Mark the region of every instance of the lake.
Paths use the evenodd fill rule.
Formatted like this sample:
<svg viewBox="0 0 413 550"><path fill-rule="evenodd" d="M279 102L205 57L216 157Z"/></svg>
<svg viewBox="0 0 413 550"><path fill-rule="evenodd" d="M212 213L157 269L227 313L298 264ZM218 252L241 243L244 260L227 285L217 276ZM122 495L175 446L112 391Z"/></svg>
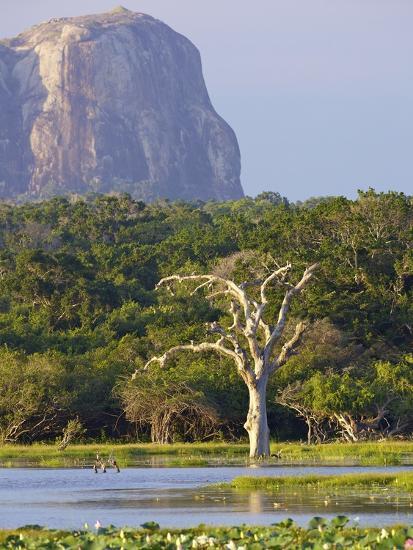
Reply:
<svg viewBox="0 0 413 550"><path fill-rule="evenodd" d="M328 517L341 515L357 518L361 525L387 525L397 523L413 523L413 503L408 495L402 496L388 491L364 494L348 491L338 495L330 494L325 490L318 493L297 488L284 490L274 495L259 491L245 492L218 489L207 485L229 481L238 475L271 475L338 474L364 472L390 472L411 470L405 466L382 467L340 466L289 466L221 467L170 468L127 468L118 474L112 470L96 474L90 469L64 469L8 468L0 469L0 528L10 528L31 524L37 524L53 528L81 528L86 522L92 527L98 519L102 525L137 526L147 521L156 521L163 527L188 527L202 523L214 525L269 524L291 517L304 526L313 515Z"/></svg>

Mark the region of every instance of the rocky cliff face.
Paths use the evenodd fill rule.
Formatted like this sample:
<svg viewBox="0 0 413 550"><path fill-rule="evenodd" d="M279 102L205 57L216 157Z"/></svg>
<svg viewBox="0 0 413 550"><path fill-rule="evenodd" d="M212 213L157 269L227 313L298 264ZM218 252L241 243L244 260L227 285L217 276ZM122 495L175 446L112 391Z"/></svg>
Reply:
<svg viewBox="0 0 413 550"><path fill-rule="evenodd" d="M89 192L127 191L138 198L149 200L159 197L190 199L229 199L241 197L239 149L234 132L213 109L203 79L199 53L190 41L161 22L149 16L119 8L107 14L52 20L36 26L13 39L0 41L0 196L9 197L24 193L35 198L71 192Z"/></svg>

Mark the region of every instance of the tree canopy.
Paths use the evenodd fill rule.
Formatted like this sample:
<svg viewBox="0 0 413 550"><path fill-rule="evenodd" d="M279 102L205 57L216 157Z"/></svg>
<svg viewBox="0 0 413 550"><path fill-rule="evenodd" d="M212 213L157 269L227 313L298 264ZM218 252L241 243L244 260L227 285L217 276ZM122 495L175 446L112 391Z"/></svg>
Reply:
<svg viewBox="0 0 413 550"><path fill-rule="evenodd" d="M378 421L377 431L384 435L387 424L405 434L413 427L409 415L413 333L413 200L400 193L377 193L369 189L353 201L339 196L295 205L275 193L263 193L255 199L206 203L160 202L146 205L125 195L82 198L55 198L46 202L20 205L0 204L0 375L5 382L0 389L0 433L4 439L28 441L59 436L69 420L79 418L89 437L150 437L156 429L147 413L135 410L120 389L135 370L169 347L203 340L208 324L225 320L228 314L219 302L209 303L196 295L189 296L177 289L174 296L153 290L159 280L172 274L202 274L230 268L233 278L242 283L251 273L251 266L267 274L272 265L292 263L292 277L298 280L306 266L318 262L316 283L307 288L302 300L292 304L290 333L302 318L310 319L310 330L304 338L304 356L292 356L271 382L272 408L269 412L270 429L279 437L298 438L307 434L306 418L281 400L282 391L290 400L302 395L318 405L310 414L322 414L323 422L331 422L335 414L360 425L377 417L377 408L384 406L385 414ZM176 358L154 374L188 396L188 400L210 416L210 425L197 418L194 429L175 424L172 431L175 439L241 435L248 394L226 358L205 355ZM280 303L282 288L269 288L274 303ZM333 434L349 434L336 418ZM386 404L386 384L394 398ZM128 387L129 397L143 389ZM375 430L358 429L357 437ZM26 403L19 417L17 402Z"/></svg>

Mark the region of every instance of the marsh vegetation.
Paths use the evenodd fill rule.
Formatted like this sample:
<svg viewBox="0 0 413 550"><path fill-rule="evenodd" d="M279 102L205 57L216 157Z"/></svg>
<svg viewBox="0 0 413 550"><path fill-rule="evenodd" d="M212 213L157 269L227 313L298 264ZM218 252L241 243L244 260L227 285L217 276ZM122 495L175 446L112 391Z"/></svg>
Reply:
<svg viewBox="0 0 413 550"><path fill-rule="evenodd" d="M0 533L0 545L5 548L41 548L62 547L70 549L85 548L98 548L129 549L140 548L173 549L181 550L195 548L235 549L240 548L321 548L325 550L339 548L373 549L411 548L413 544L413 529L399 526L390 529L376 528L365 529L352 525L349 519L342 515L329 521L320 517L312 518L307 528L300 527L291 520L280 522L270 527L260 527L245 525L237 527L216 528L201 526L197 528L173 530L158 529L155 521L140 529L121 529L101 527L97 530L59 531L37 529L28 527L17 531L7 531Z"/></svg>

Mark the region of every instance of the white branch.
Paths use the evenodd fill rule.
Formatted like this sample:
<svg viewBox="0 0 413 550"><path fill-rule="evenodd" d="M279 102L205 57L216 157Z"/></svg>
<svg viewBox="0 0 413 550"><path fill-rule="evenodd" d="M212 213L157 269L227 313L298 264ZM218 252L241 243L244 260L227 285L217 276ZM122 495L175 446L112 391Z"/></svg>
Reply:
<svg viewBox="0 0 413 550"><path fill-rule="evenodd" d="M266 295L266 290L268 285L275 279L281 276L285 276L289 272L291 268L291 264L289 261L285 266L281 267L272 273L265 279L261 285L260 290L262 304L268 303L268 299Z"/></svg>
<svg viewBox="0 0 413 550"><path fill-rule="evenodd" d="M218 322L212 322L208 333L215 333L221 335L220 340L216 343L222 344L226 339L232 345L236 354L244 357L244 353L235 334L231 332L228 333Z"/></svg>
<svg viewBox="0 0 413 550"><path fill-rule="evenodd" d="M241 321L240 310L239 305L233 300L231 300L230 311L230 312L233 316L233 323L229 328L229 330L237 330L242 331L245 329L244 328Z"/></svg>
<svg viewBox="0 0 413 550"><path fill-rule="evenodd" d="M299 294L308 283L312 277L319 264L313 264L305 270L301 280L296 285L286 292L281 307L279 311L277 323L274 328L269 339L266 344L264 352L265 356L265 361L269 363L274 346L282 335L287 319L288 312L293 298L295 295Z"/></svg>
<svg viewBox="0 0 413 550"><path fill-rule="evenodd" d="M197 345L193 344L181 345L172 347L161 356L152 358L145 364L144 369L148 369L149 365L155 362L159 362L162 367L165 365L166 361L176 354L182 351L189 351L197 353L208 351L213 351L232 358L236 363L238 370L242 373L247 374L252 374L252 372L244 361L244 357L235 351L225 347L223 344L224 336L223 336L216 342L203 342ZM135 379L139 371L137 369L132 376L132 380Z"/></svg>
<svg viewBox="0 0 413 550"><path fill-rule="evenodd" d="M251 318L250 302L246 293L243 289L232 281L212 274L208 274L206 275L191 275L187 276L173 275L160 280L156 287L157 288L170 282L175 281L181 283L187 281L199 281L204 280L206 284L200 285L197 289L204 287L209 283L219 283L227 287L227 291L237 299L244 310L245 319L247 320Z"/></svg>
<svg viewBox="0 0 413 550"><path fill-rule="evenodd" d="M211 285L211 281L208 280L206 281L195 288L191 293L191 295L194 295L199 290L204 287Z"/></svg>
<svg viewBox="0 0 413 550"><path fill-rule="evenodd" d="M227 332L217 323L212 324L210 332L220 334L220 338L216 343L204 342L197 345L192 344L177 346L172 348L161 356L152 358L146 366L155 361L164 364L168 358L180 351L189 351L194 352L213 351L231 357L236 363L239 371L245 379L255 380L265 372L270 373L284 363L297 345L305 328L302 322L298 324L294 335L282 348L277 358L272 361L272 354L275 345L282 336L291 302L294 296L301 292L313 275L318 264L312 265L306 269L300 281L294 286L283 280L292 267L289 262L285 266L279 267L264 279L243 283L239 286L230 280L213 274L180 276L174 275L164 278L158 283L157 288L173 282L179 283L193 281L198 283L191 295L206 287L212 291L207 297L208 299L223 295L228 295L232 298L229 309L234 321ZM276 326L272 328L264 322L263 317L268 301L267 288L274 281L289 286L279 311ZM235 334L242 333L247 341L250 355L254 362L255 370L251 368L246 350L242 348ZM247 295L245 288L258 285L262 303L258 303ZM258 328L264 332L265 340L264 350L260 346L257 335ZM230 344L233 349L228 348L225 343Z"/></svg>
<svg viewBox="0 0 413 550"><path fill-rule="evenodd" d="M253 333L255 335L259 327L263 329L266 341L268 341L271 335L271 330L267 323L264 322L263 318L264 312L268 303L268 298L266 294L267 287L275 278L279 284L281 282L286 285L280 277L284 278L291 268L291 264L289 262L284 266L279 268L271 273L266 279L254 282L254 284L260 284L260 288L261 304L256 304L256 310L253 328Z"/></svg>
<svg viewBox="0 0 413 550"><path fill-rule="evenodd" d="M306 324L300 321L296 326L294 334L291 339L284 344L276 360L272 364L271 368L271 372L272 372L282 366L287 360L293 352L296 347L300 341L301 338L306 329Z"/></svg>

